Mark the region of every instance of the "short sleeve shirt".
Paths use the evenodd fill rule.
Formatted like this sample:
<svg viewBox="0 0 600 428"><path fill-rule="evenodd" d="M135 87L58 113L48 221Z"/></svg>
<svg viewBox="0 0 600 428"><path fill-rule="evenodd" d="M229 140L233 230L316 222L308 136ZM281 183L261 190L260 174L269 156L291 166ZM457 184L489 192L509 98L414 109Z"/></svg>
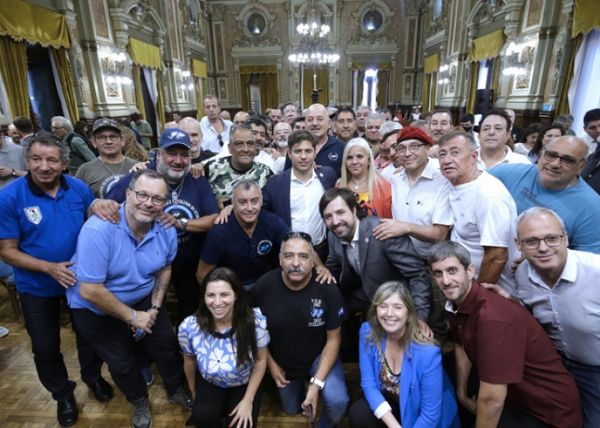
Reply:
<svg viewBox="0 0 600 428"><path fill-rule="evenodd" d="M237 363L237 343L235 334L226 334L230 331L214 335L201 329L195 315L190 315L182 322L178 330L178 338L181 350L186 355L196 358L198 371L205 380L219 387L228 388L248 384L254 364L254 357L238 368ZM269 343L269 334L267 328L267 318L261 314L260 310L255 308L254 312L255 322L255 333L257 349L265 348Z"/></svg>
<svg viewBox="0 0 600 428"><path fill-rule="evenodd" d="M121 163L115 164L110 164L104 163L99 157L80 166L76 174L77 177L89 185L93 192L95 197L100 198L104 198L118 181L129 172L129 171L138 161L125 157Z"/></svg>
<svg viewBox="0 0 600 428"><path fill-rule="evenodd" d="M1 143L0 150L0 166L10 168L21 171L25 171L27 168L22 147L9 141L5 141ZM13 175L9 175L5 177L0 177L0 189L16 179Z"/></svg>
<svg viewBox="0 0 600 428"><path fill-rule="evenodd" d="M239 171L233 168L231 161L231 156L225 157L217 157L212 159L205 164L205 176L208 180L216 197L221 200L230 201L232 196L233 187L239 180L246 179L253 180L261 189L266 184L268 180L273 174L269 167L262 163L254 161L252 167L246 171Z"/></svg>
<svg viewBox="0 0 600 428"><path fill-rule="evenodd" d="M307 379L309 372L309 368L322 351L327 339L327 331L334 330L338 328L345 317L345 312L341 295L337 286L318 284L313 278L305 288L295 291L288 288L282 280L282 270L278 268L262 276L250 291L255 303L269 321L269 332L271 339L269 349L274 359L284 370L288 379L293 380Z"/></svg>

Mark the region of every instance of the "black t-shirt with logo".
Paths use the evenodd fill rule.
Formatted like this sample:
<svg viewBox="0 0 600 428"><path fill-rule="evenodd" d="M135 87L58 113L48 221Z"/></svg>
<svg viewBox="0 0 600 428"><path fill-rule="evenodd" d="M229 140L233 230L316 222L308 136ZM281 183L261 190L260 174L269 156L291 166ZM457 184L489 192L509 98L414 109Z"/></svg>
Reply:
<svg viewBox="0 0 600 428"><path fill-rule="evenodd" d="M262 276L250 291L256 305L267 318L267 327L271 338L269 349L273 358L283 369L288 380L297 380L309 378L309 369L316 358L321 354L326 342L327 330L333 330L339 327L345 317L345 311L343 305L343 299L336 285L318 284L313 278L306 287L298 291L291 290L283 282L280 267Z"/></svg>

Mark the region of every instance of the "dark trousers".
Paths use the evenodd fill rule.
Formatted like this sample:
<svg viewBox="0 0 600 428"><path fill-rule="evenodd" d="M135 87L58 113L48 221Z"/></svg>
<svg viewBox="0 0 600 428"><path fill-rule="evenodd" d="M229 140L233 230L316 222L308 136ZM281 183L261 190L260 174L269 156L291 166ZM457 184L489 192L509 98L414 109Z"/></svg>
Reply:
<svg viewBox="0 0 600 428"><path fill-rule="evenodd" d="M364 397L361 397L350 406L348 413L348 420L349 418L351 428L384 428L387 426L382 421L375 416L368 403Z"/></svg>
<svg viewBox="0 0 600 428"><path fill-rule="evenodd" d="M343 295L346 312L347 315L341 326L341 332L342 338L340 348L340 356L343 363L358 362L359 331L361 324L364 320L370 304L368 296L362 289L358 289Z"/></svg>
<svg viewBox="0 0 600 428"><path fill-rule="evenodd" d="M172 264L172 282L174 286L177 298L177 324L179 324L188 316L197 311L200 298L200 287L196 279L196 273L198 262L198 258L181 257L177 257Z"/></svg>
<svg viewBox="0 0 600 428"><path fill-rule="evenodd" d="M172 394L180 387L184 385L183 378L182 359L175 334L166 313L160 312L150 334L146 334L137 344L134 340L129 325L110 316L100 316L86 309L73 309L73 318L76 326L98 354L107 364L110 372L116 384L130 402L143 398L147 396L147 387L139 369L138 358L136 358L136 345L140 345L147 352L156 364L168 395ZM134 309L142 311L149 309L150 305L150 296L133 306Z"/></svg>
<svg viewBox="0 0 600 428"><path fill-rule="evenodd" d="M186 425L194 425L204 428L222 428L222 418L227 418L227 427L233 418L228 416L241 400L246 392L247 385L243 385L229 388L222 388L208 382L197 372L196 375L196 393L192 411L192 416ZM259 387L253 402L252 416L253 422L252 426L256 428L261 404L261 391Z"/></svg>
<svg viewBox="0 0 600 428"><path fill-rule="evenodd" d="M27 331L31 339L32 347L37 373L41 383L51 393L54 400L63 401L70 396L75 388L75 382L69 380L67 370L60 349L60 313L61 305L64 300L64 296L50 297L35 296L27 293L20 293L20 300ZM102 361L81 335L75 326L76 343L82 379L85 383L92 383L98 380L101 372Z"/></svg>

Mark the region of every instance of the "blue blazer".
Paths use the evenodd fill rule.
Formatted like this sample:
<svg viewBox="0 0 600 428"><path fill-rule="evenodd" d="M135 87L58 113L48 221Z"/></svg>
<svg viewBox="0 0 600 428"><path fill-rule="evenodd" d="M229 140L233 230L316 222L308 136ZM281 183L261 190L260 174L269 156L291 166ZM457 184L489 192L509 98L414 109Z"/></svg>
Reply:
<svg viewBox="0 0 600 428"><path fill-rule="evenodd" d="M291 226L290 187L291 179L291 169L287 169L279 174L272 176L262 190L263 194L263 209L273 212L283 219L290 228ZM325 190L334 187L337 177L334 170L329 167L317 167L315 170L317 177L322 184Z"/></svg>
<svg viewBox="0 0 600 428"><path fill-rule="evenodd" d="M402 426L408 428L459 428L460 424L453 387L442 367L441 350L437 346L421 344L410 342L405 350L400 378L400 412ZM366 321L360 328L359 360L361 375L361 386L367 402L373 412L386 400L382 395L379 375L382 363L377 347L367 339L371 332L371 327ZM384 337L381 344L381 350L385 351L386 341Z"/></svg>

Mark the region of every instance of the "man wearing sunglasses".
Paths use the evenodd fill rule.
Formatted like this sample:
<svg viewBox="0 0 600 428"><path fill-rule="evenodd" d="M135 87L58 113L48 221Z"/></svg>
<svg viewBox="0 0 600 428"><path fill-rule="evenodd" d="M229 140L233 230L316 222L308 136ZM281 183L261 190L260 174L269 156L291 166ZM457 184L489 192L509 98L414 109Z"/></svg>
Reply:
<svg viewBox="0 0 600 428"><path fill-rule="evenodd" d="M600 196L586 183L579 177L586 163L587 147L584 141L574 136L562 136L549 143L543 148L537 165L506 164L497 166L488 171L502 181L515 200L518 214L534 206L550 207L563 219L569 237L569 247L576 250L600 253L600 229L596 221L600 216Z"/></svg>

